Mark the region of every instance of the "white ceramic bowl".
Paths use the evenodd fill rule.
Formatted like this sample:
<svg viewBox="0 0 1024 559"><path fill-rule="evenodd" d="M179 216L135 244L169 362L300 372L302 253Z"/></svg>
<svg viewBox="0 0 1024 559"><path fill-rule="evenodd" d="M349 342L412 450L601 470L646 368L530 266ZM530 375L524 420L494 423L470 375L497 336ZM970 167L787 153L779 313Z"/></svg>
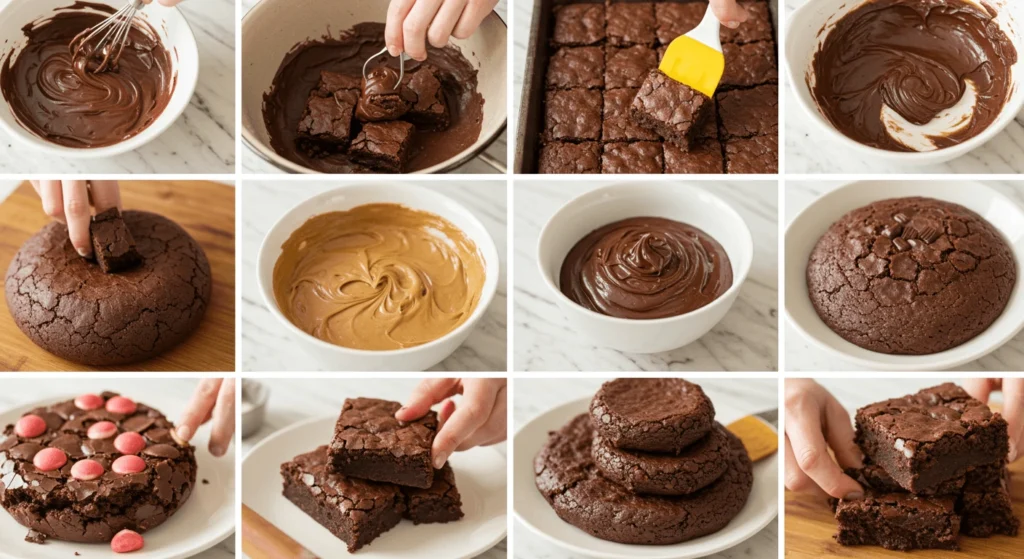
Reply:
<svg viewBox="0 0 1024 559"><path fill-rule="evenodd" d="M489 307L495 295L499 277L499 260L496 245L484 226L466 207L434 190L409 184L378 182L340 187L305 200L287 212L269 231L260 248L257 267L260 290L270 311L288 330L300 348L331 369L341 371L422 371L442 361L460 346ZM409 348L381 351L352 349L325 342L301 330L285 317L278 305L273 290L273 269L281 253L281 247L293 232L313 216L333 211L343 211L371 203L395 203L436 214L453 223L475 242L485 261L485 279L480 299L472 315L453 331L429 343Z"/></svg>
<svg viewBox="0 0 1024 559"><path fill-rule="evenodd" d="M751 267L753 255L753 245L750 231L742 217L721 198L689 183L659 182L618 184L593 190L570 201L555 213L541 231L537 250L539 270L544 282L552 293L571 327L598 345L632 353L657 353L682 347L702 337L722 319L735 301ZM733 285L719 298L698 310L679 316L645 320L612 317L589 310L571 300L560 291L558 278L563 261L572 247L587 234L603 225L638 215L668 218L700 228L718 241L728 254L733 270Z"/></svg>
<svg viewBox="0 0 1024 559"><path fill-rule="evenodd" d="M1018 114L1024 106L1024 90L1019 86L1024 74L1024 30L1020 27L1024 19L1024 3L1016 0L986 0L986 3L996 8L998 14L996 21L1000 27L1012 40L1018 52L1018 62L1011 67L1013 80L1010 96L996 120L978 135L960 144L939 150L918 152L896 152L864 145L842 134L821 114L811 92L814 76L812 66L814 55L827 36L827 32L819 34L820 29L831 30L841 17L863 4L863 0L808 0L790 15L786 28L785 57L789 80L799 104L812 122L816 124L824 137L865 155L885 160L914 165L937 164L955 159L982 145L1000 133Z"/></svg>
<svg viewBox="0 0 1024 559"><path fill-rule="evenodd" d="M190 103L198 81L199 67L199 57L196 39L184 16L177 8L167 8L154 1L142 10L139 17L145 18L157 33L162 43L171 52L172 66L176 76L176 86L169 103L159 117L148 127L137 135L114 145L97 148L74 148L57 145L35 135L19 124L6 100L0 94L0 127L22 142L39 150L68 158L97 159L119 155L139 148L157 137L173 125ZM20 50L26 42L22 28L26 24L48 16L57 8L66 7L75 3L69 0L13 0L0 10L0 60L4 60L12 50ZM90 0L94 2L121 8L126 0Z"/></svg>
<svg viewBox="0 0 1024 559"><path fill-rule="evenodd" d="M1020 288L1024 278L1021 267L1024 262L1024 210L1013 201L984 184L959 181L862 181L848 184L820 197L794 218L785 234L785 290L784 311L789 322L812 344L860 367L888 371L930 371L948 369L977 359L995 350L1018 334L1024 326L1024 291ZM820 318L812 305L807 292L806 267L812 249L831 224L850 211L879 200L909 196L924 196L959 204L977 213L991 223L1003 236L1013 250L1017 266L1017 281L1007 305L1000 317L982 333L964 344L942 352L928 355L891 355L867 350L847 341L831 330Z"/></svg>
<svg viewBox="0 0 1024 559"><path fill-rule="evenodd" d="M385 21L389 3L385 1L261 0L242 19L242 55L245 62L242 68L242 139L259 157L285 171L296 173L313 173L317 172L282 157L272 149L263 116L263 96L268 91L284 57L299 43L330 33L335 36L359 23ZM441 173L457 167L476 156L498 137L505 128L507 113L507 26L493 11L469 39L451 41L478 71L478 90L484 98L483 116L480 136L476 142L449 160L416 172L421 173Z"/></svg>

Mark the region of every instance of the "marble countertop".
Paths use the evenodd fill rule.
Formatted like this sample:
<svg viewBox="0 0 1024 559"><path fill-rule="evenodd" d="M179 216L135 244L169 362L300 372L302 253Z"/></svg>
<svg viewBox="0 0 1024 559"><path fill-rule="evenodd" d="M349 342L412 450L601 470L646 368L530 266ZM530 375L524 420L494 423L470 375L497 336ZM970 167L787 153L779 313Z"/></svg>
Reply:
<svg viewBox="0 0 1024 559"><path fill-rule="evenodd" d="M881 174L912 173L946 174L951 173L1024 173L1024 111L1020 114L999 134L987 143L968 153L949 162L924 166L904 164L876 159L854 152L840 143L831 141L824 137L817 125L809 119L800 105L788 79L783 77L785 84L785 156L784 167L786 174L852 174L875 173ZM785 7L787 21L794 10L809 0L786 0Z"/></svg>
<svg viewBox="0 0 1024 559"><path fill-rule="evenodd" d="M863 369L813 345L802 336L787 320L785 326L785 368L789 371L849 371ZM979 359L953 369L963 371L1010 371L1024 369L1024 333L1021 333L995 351ZM787 182L785 194L785 218L787 227L797 214L820 196L845 184L838 181L824 181L804 182L791 180ZM992 187L1024 206L1024 185L994 181L986 181L987 185Z"/></svg>
<svg viewBox="0 0 1024 559"><path fill-rule="evenodd" d="M0 173L53 173L80 174L85 173L134 174L232 174L235 170L235 0L190 0L181 4L180 8L196 36L200 60L198 85L187 109L169 129L149 143L135 151L114 157L94 160L55 157L21 144L17 139L0 130ZM12 0L0 0L1 9Z"/></svg>
<svg viewBox="0 0 1024 559"><path fill-rule="evenodd" d="M257 282L257 260L260 247L266 234L276 221L301 199L338 187L336 182L306 182L283 185L278 182L249 181L242 190L243 223L242 228L242 274L246 281L242 281L242 371L308 371L325 370L312 357L296 350L287 331L267 309ZM488 371L505 371L507 349L507 269L506 186L504 181L474 181L455 184L415 183L438 191L467 206L483 222L499 250L501 275L494 300L465 343L433 370Z"/></svg>
<svg viewBox="0 0 1024 559"><path fill-rule="evenodd" d="M671 352L649 355L629 354L594 346L571 329L537 271L535 250L540 230L554 212L566 202L582 193L609 183L589 181L585 183L530 181L516 185L515 195L514 290L515 345L514 371L636 371L693 370L706 371L729 370L775 371L778 363L777 188L774 182L718 182L702 184L732 204L750 227L754 241L754 260L748 277L734 306L718 325L697 342Z"/></svg>
<svg viewBox="0 0 1024 559"><path fill-rule="evenodd" d="M242 169L244 173L253 174L282 174L286 172L262 159L247 146L242 147ZM496 169L479 156L450 172L456 174L492 174L499 173ZM508 130L506 129L497 139L484 150L487 156L504 163L508 159L507 146L507 140ZM494 11L508 24L507 0L499 0ZM242 15L259 2L259 0L241 0ZM387 0L377 0L382 2Z"/></svg>
<svg viewBox="0 0 1024 559"><path fill-rule="evenodd" d="M18 407L46 399L102 390L109 390L129 394L142 394L154 391L154 385L159 384L159 389L162 394L171 396L181 402L181 409L162 409L171 419L180 416L196 385L196 380L176 379L145 380L131 379L106 379L98 380L74 379L65 377L58 382L42 382L37 379L7 379L0 382L0 409L4 410ZM231 559L235 557L235 537L234 534L212 548L193 557L197 559Z"/></svg>
<svg viewBox="0 0 1024 559"><path fill-rule="evenodd" d="M589 379L516 379L514 386L514 400L513 411L516 430L534 417L565 402L592 396L606 379ZM778 385L776 380L730 380L705 378L693 381L701 385L713 402L722 407L736 407L755 413L778 408ZM765 559L778 557L778 519L775 519L757 534L739 545L710 557L710 559ZM514 521L515 540L514 553L515 559L583 559L536 535L518 521ZM516 487L517 491L532 491L533 487L522 488Z"/></svg>
<svg viewBox="0 0 1024 559"><path fill-rule="evenodd" d="M284 379L260 379L270 390L266 418L262 430L242 441L242 456L247 455L255 445L276 431L310 417L334 415L338 413L345 398L358 396L375 397L404 402L418 382L414 379L391 379L337 380L331 379L313 380L288 378ZM507 555L507 540L504 540L493 548L478 557L482 559L504 559ZM507 443L501 443L493 447L507 458Z"/></svg>

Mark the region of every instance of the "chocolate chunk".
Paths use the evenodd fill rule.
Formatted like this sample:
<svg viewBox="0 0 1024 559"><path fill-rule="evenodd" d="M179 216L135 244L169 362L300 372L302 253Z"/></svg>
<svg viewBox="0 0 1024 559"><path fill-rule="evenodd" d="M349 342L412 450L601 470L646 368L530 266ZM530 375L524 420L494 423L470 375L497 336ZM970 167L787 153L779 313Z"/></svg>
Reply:
<svg viewBox="0 0 1024 559"><path fill-rule="evenodd" d="M136 249L134 239L124 221L118 208L114 207L104 211L93 217L90 228L95 257L101 268L106 273L114 273L126 270L137 265L141 262L141 257Z"/></svg>

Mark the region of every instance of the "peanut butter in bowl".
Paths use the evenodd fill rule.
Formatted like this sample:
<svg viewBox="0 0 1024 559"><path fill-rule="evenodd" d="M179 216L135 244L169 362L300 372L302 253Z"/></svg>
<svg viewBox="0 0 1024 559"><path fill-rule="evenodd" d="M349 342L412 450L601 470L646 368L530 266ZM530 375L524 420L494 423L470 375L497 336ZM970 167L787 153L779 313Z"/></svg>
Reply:
<svg viewBox="0 0 1024 559"><path fill-rule="evenodd" d="M439 339L456 329L472 315L480 301L486 276L484 257L474 241L451 222L435 214L389 203L376 203L314 216L293 232L284 244L273 271L274 298L285 317L303 331L321 340L343 347L364 350L394 350L418 346Z"/></svg>

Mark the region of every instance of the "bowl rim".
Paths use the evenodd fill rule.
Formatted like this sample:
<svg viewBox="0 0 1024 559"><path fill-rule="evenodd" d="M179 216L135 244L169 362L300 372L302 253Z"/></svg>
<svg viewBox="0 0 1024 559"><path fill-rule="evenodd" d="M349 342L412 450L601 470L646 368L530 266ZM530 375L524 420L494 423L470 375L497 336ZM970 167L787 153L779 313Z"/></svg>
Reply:
<svg viewBox="0 0 1024 559"><path fill-rule="evenodd" d="M463 334L467 335L488 310L496 295L501 276L500 254L491 234L477 216L462 203L434 189L411 183L385 181L376 183L362 182L341 185L301 200L292 206L269 228L262 241L257 256L256 275L261 294L268 309L292 334L325 350L362 357L378 357L387 358L414 355L449 343ZM437 198L465 213L469 220L484 233L484 239L472 239L479 246L485 241L488 248L492 249L497 259L494 264L496 276L490 288L483 291L475 309L467 319L454 329L439 337L426 343L406 348L386 350L370 350L351 348L324 341L302 330L284 316L273 297L273 279L266 283L261 272L267 255L270 235L301 206L323 198L328 198L341 192L357 188L379 190L383 188L422 193ZM427 211L404 202L398 203L409 208ZM325 209L309 216L320 215L329 211L344 211ZM456 227L465 234L464 229Z"/></svg>
<svg viewBox="0 0 1024 559"><path fill-rule="evenodd" d="M986 344L980 344L977 336L959 345L936 353L921 355L892 355L861 348L841 338L842 342L856 347L879 359L853 355L817 336L800 321L796 319L791 309L791 299L785 295L791 282L802 282L806 288L806 279L802 274L795 278L786 273L786 283L782 286L783 300L783 310L787 323L812 345L846 361L851 364L876 370L884 370L894 372L912 372L934 370L947 370L978 359L1002 347L1024 330L1024 316L1005 336ZM795 235L794 227L831 198L844 191L866 183L887 182L883 180L863 179L844 182L832 190L819 196L794 216L787 226L783 238L784 250L791 235ZM983 181L973 180L967 184L982 189L1000 203L1017 209L1018 214L1024 215L1024 208ZM978 345L978 349L967 352L961 357L951 358L945 357L949 352L967 347L973 344ZM1013 250L1018 270L1024 266L1024 250ZM797 256L784 251L783 273L789 258ZM1024 279L1019 275L1013 291L1024 288L1021 284ZM814 317L821 322L822 328L832 331L815 312ZM895 192L888 198L896 198L908 195ZM858 208L847 208L838 218ZM1005 309L996 320L1005 316ZM895 362L882 361L885 357ZM949 201L934 195L935 199ZM991 323L982 333L991 328ZM1006 235L997 228L1001 235Z"/></svg>
<svg viewBox="0 0 1024 559"><path fill-rule="evenodd" d="M753 265L754 255L753 238L749 226L736 209L715 193L689 182L617 182L592 189L575 196L559 207L540 230L535 247L537 268L545 285L555 294L556 300L562 307L566 306L588 317L614 326L627 325L672 325L708 315L712 317L718 307L732 305L734 299L745 282ZM612 191L616 192L638 186L661 189L669 187L682 190L698 191L711 198L742 225L740 241L750 256L739 274L734 268L734 281L728 290L714 300L700 308L683 314L667 317L648 319L625 318L609 316L586 308L572 300L558 289L553 280L545 270L540 258L542 245L548 236L555 220L561 218L570 206L577 204L584 198L601 195Z"/></svg>
<svg viewBox="0 0 1024 559"><path fill-rule="evenodd" d="M337 173L326 173L303 166L291 161L276 153L271 147L267 146L269 153L265 153L256 147L261 144L244 124L240 125L241 131L240 137L245 148L265 162L282 171L292 174L306 174L337 175ZM505 115L500 124L478 147L468 149L446 161L438 164L431 170L427 169L406 173L398 173L393 175L438 174L447 173L464 165L485 151L507 130L508 114L506 105ZM241 33L244 35L247 22L252 14L258 11L264 3L258 1L241 17ZM504 26L507 37L508 31L508 24L493 8L487 17L494 17ZM241 115L241 103L238 108Z"/></svg>
<svg viewBox="0 0 1024 559"><path fill-rule="evenodd" d="M811 10L815 2L811 0L807 0L789 15L786 26L787 30L784 48L783 58L790 86L799 106L819 130L824 130L832 141L836 141L867 156L918 165L948 161L961 157L983 145L1002 132L1014 119L1010 118L1001 124L994 123L976 135L956 145L929 151L917 151L901 152L882 149L860 143L847 136L835 128L820 111L816 105L810 106L797 89L801 83L806 84L806 73L797 69L791 57L791 51L796 50L797 33L791 31L802 26L797 25ZM1007 113L1017 115L1024 107L1024 91L1015 99L1006 101L1000 111L1000 116ZM1012 38L1018 52L1024 51L1024 35ZM1019 88L1024 86L1014 75L1015 85ZM854 0L858 6L871 0ZM822 38L827 37L827 32Z"/></svg>
<svg viewBox="0 0 1024 559"><path fill-rule="evenodd" d="M187 91L188 100L166 125L159 129L155 128L156 120L136 135L111 145L93 148L76 148L54 144L26 129L14 115L17 126L12 126L0 118L0 128L17 139L23 146L46 153L81 160L110 158L134 151L150 143L174 126L188 108L198 86L202 58L194 30L178 6L168 7L162 5L163 9L172 10L182 22L187 41L195 50L197 63L195 71L195 78L183 84L179 57L174 61L175 71L175 88L172 97L180 91ZM0 19L15 3L19 0L12 0L0 8ZM161 118L165 114L173 114L165 109L157 119ZM105 0L113 7L113 0ZM146 136L152 130L150 138Z"/></svg>

